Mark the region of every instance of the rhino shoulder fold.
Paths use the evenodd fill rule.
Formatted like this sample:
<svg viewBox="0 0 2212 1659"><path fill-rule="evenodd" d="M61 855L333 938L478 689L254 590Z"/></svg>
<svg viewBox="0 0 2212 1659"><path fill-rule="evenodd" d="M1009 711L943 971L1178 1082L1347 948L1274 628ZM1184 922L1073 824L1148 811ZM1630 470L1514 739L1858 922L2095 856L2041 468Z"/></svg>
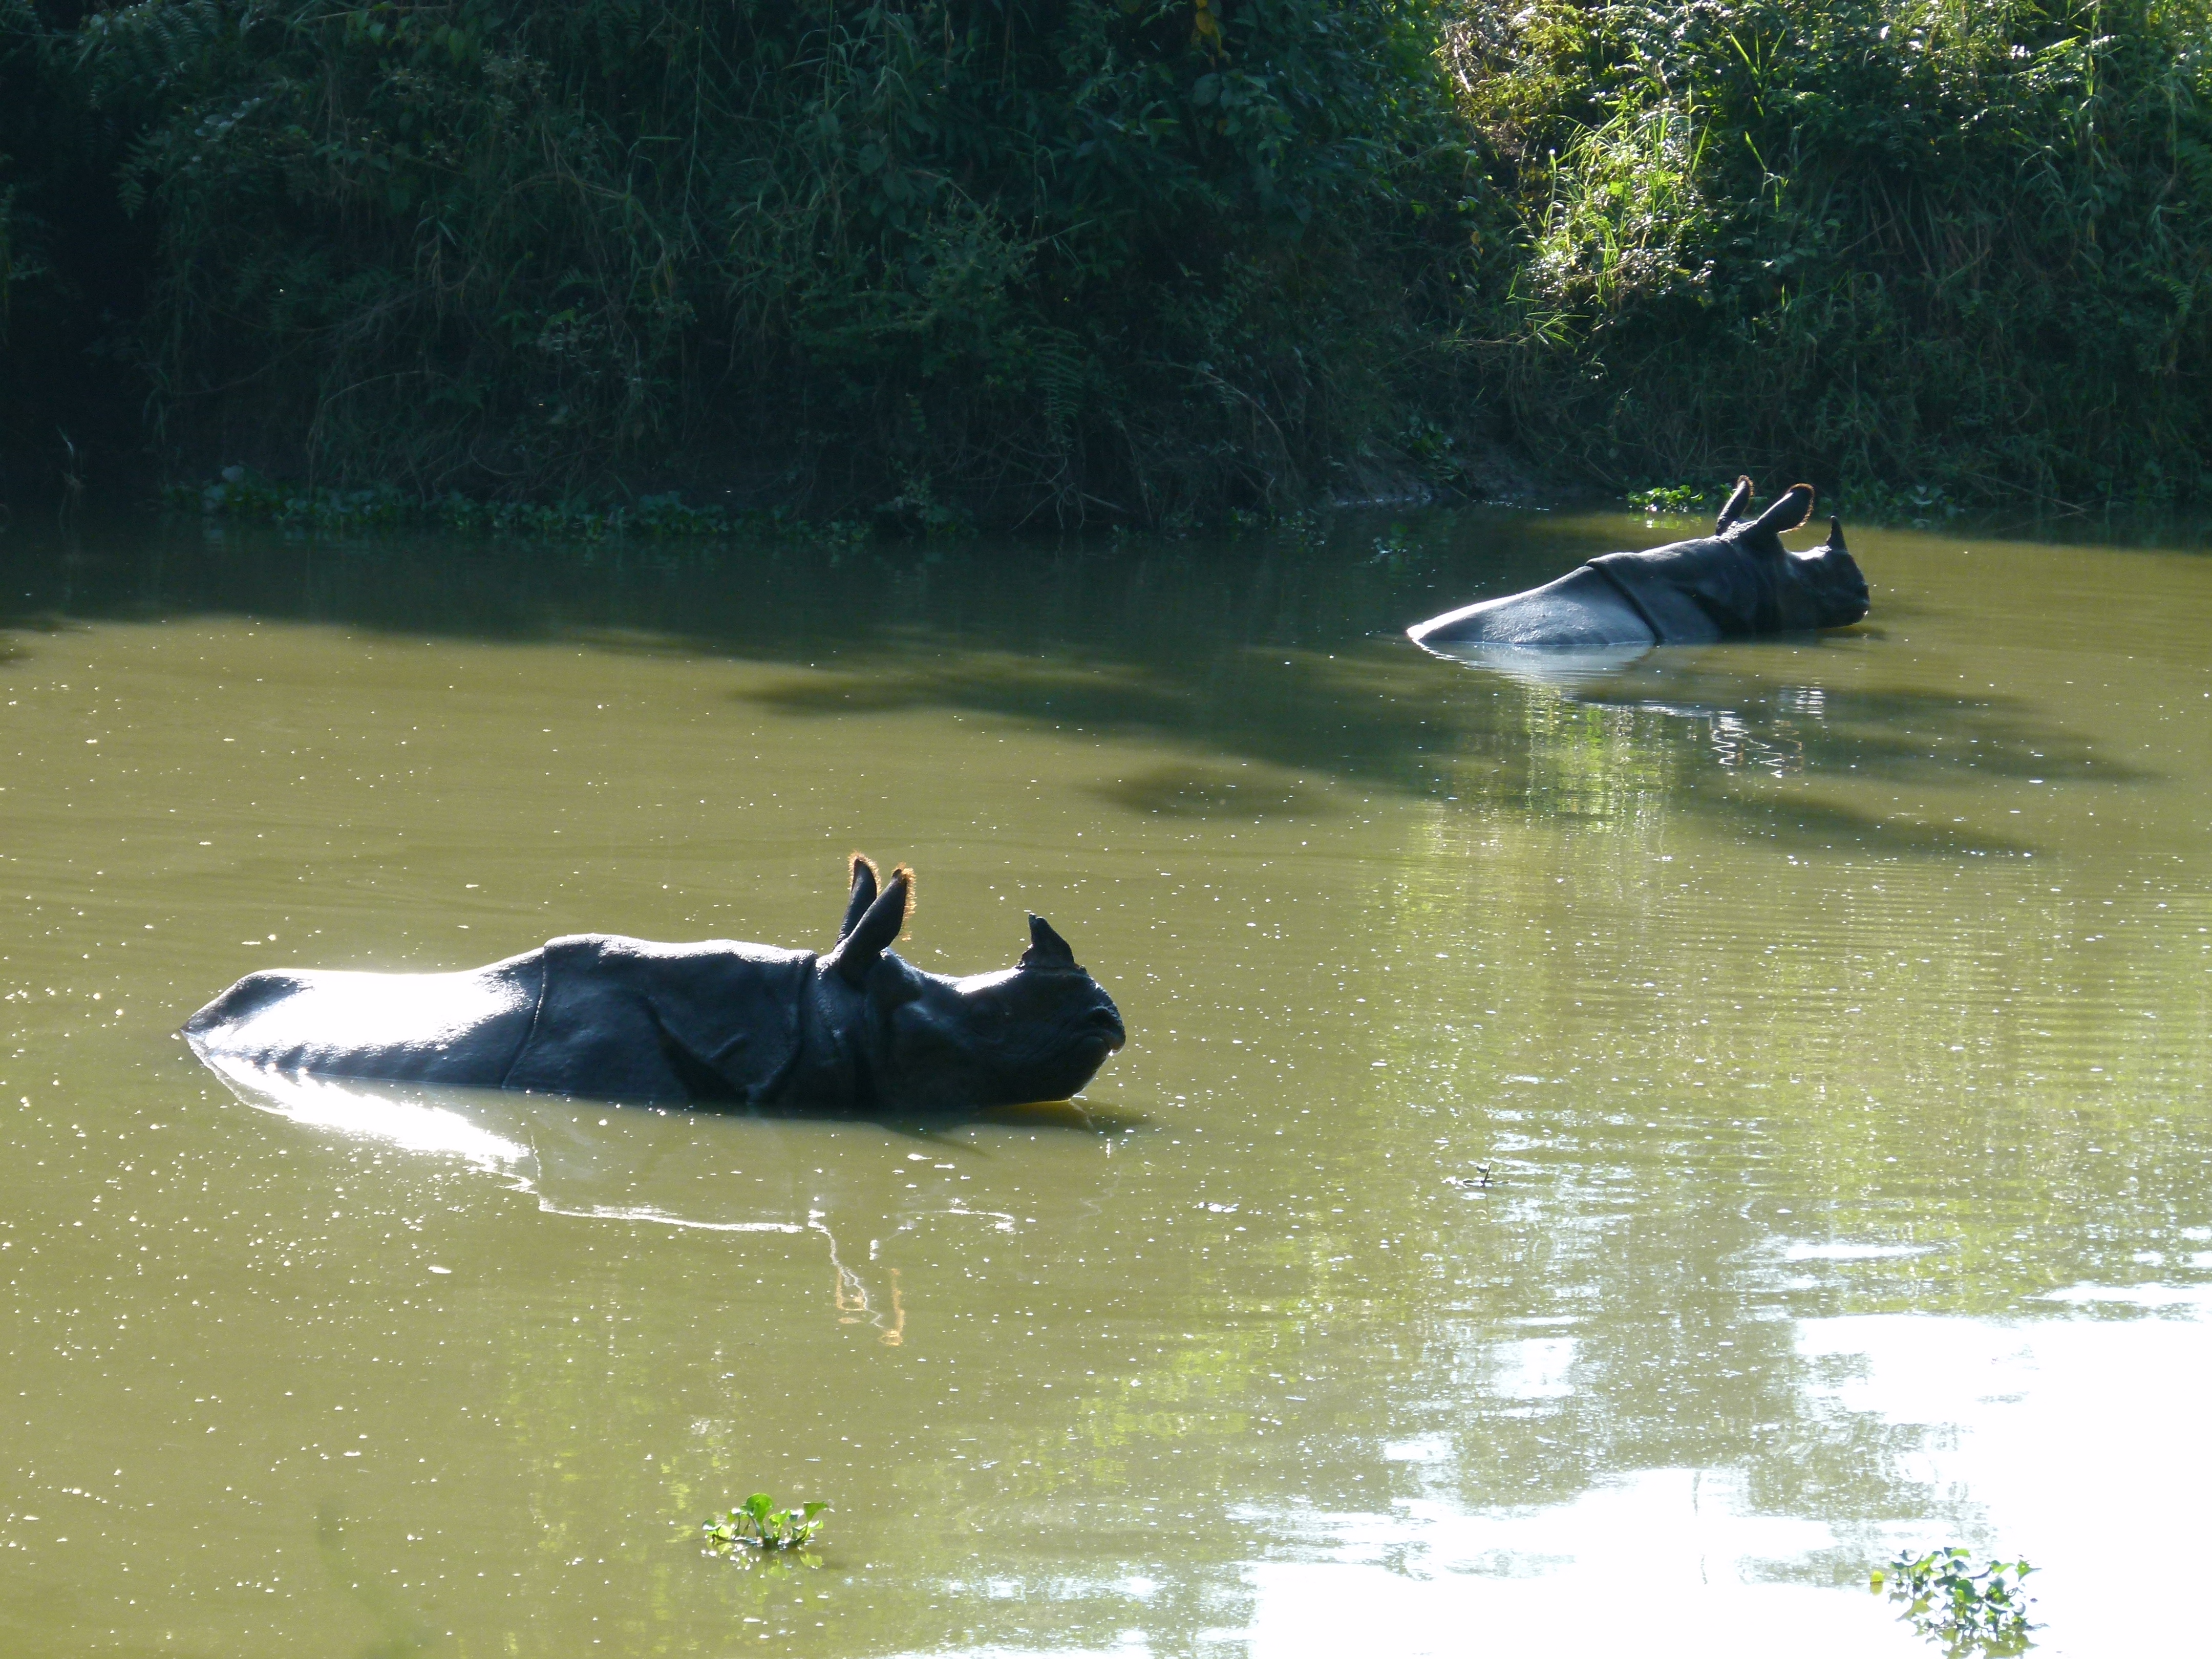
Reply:
<svg viewBox="0 0 2212 1659"><path fill-rule="evenodd" d="M592 933L557 938L544 946L544 991L532 1031L504 1082L512 1088L610 1099L763 1104L772 1101L799 1057L801 1004L817 963L815 952L720 940L672 945Z"/></svg>
<svg viewBox="0 0 2212 1659"><path fill-rule="evenodd" d="M1693 588L1684 586L1674 558L1655 558L1654 554L1672 552L1664 549L1644 552L1617 552L1599 556L1589 562L1613 582L1646 621L1660 644L1703 644L1723 638L1723 629L1698 598Z"/></svg>

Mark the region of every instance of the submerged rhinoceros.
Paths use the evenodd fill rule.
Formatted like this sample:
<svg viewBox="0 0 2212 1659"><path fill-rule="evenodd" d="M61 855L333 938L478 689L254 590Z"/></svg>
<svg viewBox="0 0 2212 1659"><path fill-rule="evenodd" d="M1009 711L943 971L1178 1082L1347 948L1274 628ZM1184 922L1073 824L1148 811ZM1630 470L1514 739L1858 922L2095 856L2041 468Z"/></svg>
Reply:
<svg viewBox="0 0 2212 1659"><path fill-rule="evenodd" d="M1431 647L1568 647L1584 650L1680 644L1845 626L1863 619L1869 609L1868 585L1844 544L1839 521L1832 519L1827 543L1807 553L1785 550L1780 534L1808 520L1815 493L1808 484L1793 485L1754 520L1742 519L1753 493L1750 479L1743 477L1718 515L1713 535L1642 550L1607 554L1539 588L1470 605L1425 621L1407 630L1414 641Z"/></svg>
<svg viewBox="0 0 2212 1659"><path fill-rule="evenodd" d="M879 890L876 866L856 854L848 904L836 947L828 954L723 941L669 945L606 935L575 935L472 971L422 975L277 969L253 972L195 1014L182 1030L204 1060L329 1076L530 1091L607 1100L836 1111L928 1113L1066 1098L1085 1085L1126 1036L1115 1005L1042 918L1030 917L1031 945L1014 969L956 979L915 969L890 951L911 912L913 875L901 866Z"/></svg>

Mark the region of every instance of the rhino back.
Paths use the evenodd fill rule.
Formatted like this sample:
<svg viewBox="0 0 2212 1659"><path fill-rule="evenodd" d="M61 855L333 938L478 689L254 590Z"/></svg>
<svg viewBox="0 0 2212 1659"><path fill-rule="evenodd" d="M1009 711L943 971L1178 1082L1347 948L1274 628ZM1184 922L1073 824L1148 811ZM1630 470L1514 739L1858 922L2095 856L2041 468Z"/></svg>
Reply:
<svg viewBox="0 0 2212 1659"><path fill-rule="evenodd" d="M1656 633L1614 583L1596 568L1587 564L1541 587L1443 614L1407 630L1413 639L1425 645L1486 645L1527 647L1581 647L1655 644Z"/></svg>
<svg viewBox="0 0 2212 1659"><path fill-rule="evenodd" d="M542 951L533 951L471 971L423 975L276 969L248 975L192 1016L182 1030L198 1054L275 1068L334 1076L487 1087L499 1087L529 1034L543 988Z"/></svg>
<svg viewBox="0 0 2212 1659"><path fill-rule="evenodd" d="M581 935L552 940L544 947L545 988L534 1029L504 1080L507 1087L588 1098L668 1103L766 1104L777 1101L800 1055L800 1008L817 961L814 953L726 941L667 945L607 935Z"/></svg>

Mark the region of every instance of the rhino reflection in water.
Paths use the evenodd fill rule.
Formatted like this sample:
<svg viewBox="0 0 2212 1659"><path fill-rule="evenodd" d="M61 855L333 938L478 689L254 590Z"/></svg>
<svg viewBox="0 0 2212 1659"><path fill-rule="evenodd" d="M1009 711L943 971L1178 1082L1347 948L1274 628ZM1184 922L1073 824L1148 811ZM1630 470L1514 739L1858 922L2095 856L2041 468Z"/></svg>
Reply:
<svg viewBox="0 0 2212 1659"><path fill-rule="evenodd" d="M1452 654L1494 649L1565 651L1589 655L1594 665L1616 666L1655 644L1704 644L1727 639L1843 627L1863 619L1869 610L1868 585L1844 544L1839 521L1832 519L1827 543L1804 554L1788 551L1780 536L1809 520L1815 493L1809 485L1796 484L1755 519L1745 520L1753 487L1741 477L1717 519L1714 534L1644 550L1607 554L1540 588L1468 606L1425 621L1407 630L1418 644Z"/></svg>
<svg viewBox="0 0 2212 1659"><path fill-rule="evenodd" d="M1066 1098L1082 1088L1126 1037L1115 1005L1044 920L1030 916L1031 945L1014 969L956 979L917 969L890 951L912 909L913 873L902 866L880 889L875 866L855 854L850 896L836 946L827 954L722 941L670 945L603 935L573 936L473 971L423 975L277 969L252 973L191 1018L183 1031L202 1058L323 1076L514 1090L640 1103L879 1113L955 1111Z"/></svg>

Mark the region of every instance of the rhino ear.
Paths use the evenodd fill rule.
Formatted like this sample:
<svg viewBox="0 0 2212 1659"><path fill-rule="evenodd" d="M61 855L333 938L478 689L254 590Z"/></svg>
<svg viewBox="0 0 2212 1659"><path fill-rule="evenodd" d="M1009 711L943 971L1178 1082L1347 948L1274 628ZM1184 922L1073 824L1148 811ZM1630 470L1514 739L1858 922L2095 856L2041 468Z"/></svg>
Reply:
<svg viewBox="0 0 2212 1659"><path fill-rule="evenodd" d="M896 867L888 883L825 961L825 965L836 969L849 983L858 987L884 952L904 929L912 908L914 890L913 872L903 865Z"/></svg>
<svg viewBox="0 0 2212 1659"><path fill-rule="evenodd" d="M878 896L878 872L873 861L862 854L856 852L850 855L851 885L848 902L836 936L841 942L852 933Z"/></svg>
<svg viewBox="0 0 2212 1659"><path fill-rule="evenodd" d="M1828 536L1825 545L1826 550L1840 553L1847 551L1838 515L1832 515Z"/></svg>
<svg viewBox="0 0 2212 1659"><path fill-rule="evenodd" d="M1753 481L1747 475L1740 476L1730 495L1717 518L1714 534L1723 535L1736 521L1750 501L1753 492Z"/></svg>
<svg viewBox="0 0 2212 1659"><path fill-rule="evenodd" d="M1799 483L1793 485L1765 509L1748 529L1747 535L1776 534L1799 527L1810 519L1816 493L1809 484Z"/></svg>
<svg viewBox="0 0 2212 1659"><path fill-rule="evenodd" d="M1044 919L1032 913L1029 915L1031 945L1020 959L1019 967L1041 969L1073 968L1077 965L1071 947Z"/></svg>

